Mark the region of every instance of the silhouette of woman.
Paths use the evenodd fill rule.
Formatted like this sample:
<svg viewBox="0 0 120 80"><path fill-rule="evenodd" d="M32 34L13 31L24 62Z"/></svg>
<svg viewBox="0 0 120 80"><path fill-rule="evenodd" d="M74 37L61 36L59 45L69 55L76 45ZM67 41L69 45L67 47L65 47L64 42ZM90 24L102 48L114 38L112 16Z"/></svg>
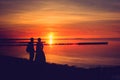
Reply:
<svg viewBox="0 0 120 80"><path fill-rule="evenodd" d="M46 63L46 60L45 55L43 49L44 45L43 47L43 43L42 43L40 38L38 38L38 41L36 47L36 56L35 61L38 62L42 63Z"/></svg>

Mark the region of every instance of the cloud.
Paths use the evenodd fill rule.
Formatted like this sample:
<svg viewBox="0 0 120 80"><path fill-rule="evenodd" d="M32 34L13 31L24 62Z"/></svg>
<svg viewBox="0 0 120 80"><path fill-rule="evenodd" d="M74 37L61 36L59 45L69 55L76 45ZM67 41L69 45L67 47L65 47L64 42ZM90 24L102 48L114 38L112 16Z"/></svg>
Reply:
<svg viewBox="0 0 120 80"><path fill-rule="evenodd" d="M67 0L68 1L72 4L79 6L83 6L89 8L90 9L92 9L95 10L93 9L98 10L107 11L111 11L120 12L120 0L69 0L71 1Z"/></svg>
<svg viewBox="0 0 120 80"><path fill-rule="evenodd" d="M50 22L49 19L52 19L51 24L56 21L64 23L65 22L82 22L91 21L95 21L100 20L98 21L109 20L118 20L120 19L118 15L119 15L120 9L120 1L118 0L0 0L0 18L1 16L0 22L3 23L13 23L15 24L16 22L21 24L24 23L33 23L33 24L37 23L37 24L41 22Z"/></svg>
<svg viewBox="0 0 120 80"><path fill-rule="evenodd" d="M42 1L26 0L0 0L0 16L5 15L13 14L20 13L28 11L33 10L37 8L38 8L38 6L34 6L37 5L39 4L39 9L40 8L42 4L41 5Z"/></svg>
<svg viewBox="0 0 120 80"><path fill-rule="evenodd" d="M84 9L86 8L88 10L106 11L116 12L120 12L120 0L0 0L0 16L5 15L13 14L16 13L20 13L30 11L37 10L35 9L39 10L43 9L43 8L47 10L54 10L58 11L61 10L65 11L63 10L68 10L75 11L75 8L77 12L78 11L80 10L78 9L82 7ZM59 5L59 9L58 7Z"/></svg>

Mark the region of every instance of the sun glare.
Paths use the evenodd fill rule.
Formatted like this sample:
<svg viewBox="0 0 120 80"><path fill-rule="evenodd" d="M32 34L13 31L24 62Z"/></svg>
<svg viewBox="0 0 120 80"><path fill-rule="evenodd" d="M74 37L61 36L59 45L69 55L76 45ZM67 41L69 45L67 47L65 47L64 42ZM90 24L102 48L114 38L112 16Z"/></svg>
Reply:
<svg viewBox="0 0 120 80"><path fill-rule="evenodd" d="M50 33L49 38L49 44L53 44L53 35L54 34Z"/></svg>

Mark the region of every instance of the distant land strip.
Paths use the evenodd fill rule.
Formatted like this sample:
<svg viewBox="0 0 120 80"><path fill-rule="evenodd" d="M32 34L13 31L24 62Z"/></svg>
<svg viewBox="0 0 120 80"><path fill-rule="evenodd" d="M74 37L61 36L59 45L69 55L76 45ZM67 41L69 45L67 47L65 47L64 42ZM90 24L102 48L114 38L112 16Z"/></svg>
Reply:
<svg viewBox="0 0 120 80"><path fill-rule="evenodd" d="M120 38L54 38L54 40L111 40L120 41ZM30 38L0 38L0 41L5 40L30 40ZM42 40L49 40L49 38L42 38ZM34 38L34 40L37 40L37 38Z"/></svg>
<svg viewBox="0 0 120 80"><path fill-rule="evenodd" d="M76 43L58 43L50 44L44 43L44 45L107 45L109 43L107 42L80 42ZM26 44L20 43L22 44L16 43L12 43L6 44L2 43L1 45L0 43L0 46L27 46L27 42ZM34 45L36 45L35 43Z"/></svg>

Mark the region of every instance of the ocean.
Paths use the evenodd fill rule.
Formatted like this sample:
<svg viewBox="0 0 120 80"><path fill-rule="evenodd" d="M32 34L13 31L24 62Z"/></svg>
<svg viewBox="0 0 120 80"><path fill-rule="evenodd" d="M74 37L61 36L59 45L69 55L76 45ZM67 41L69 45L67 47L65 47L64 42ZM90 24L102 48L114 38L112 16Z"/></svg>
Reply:
<svg viewBox="0 0 120 80"><path fill-rule="evenodd" d="M80 40L56 40L53 42L58 43L69 43L86 42L100 42L104 41L108 42L108 44L98 45L92 44L94 45L45 45L44 47L44 51L46 56L47 62L52 63L67 65L72 66L88 68L95 67L113 66L120 66L120 40L118 39L87 39L84 39ZM0 46L0 54L3 55L13 56L15 57L24 58L28 59L29 58L29 54L25 51L26 47L27 46Z"/></svg>

